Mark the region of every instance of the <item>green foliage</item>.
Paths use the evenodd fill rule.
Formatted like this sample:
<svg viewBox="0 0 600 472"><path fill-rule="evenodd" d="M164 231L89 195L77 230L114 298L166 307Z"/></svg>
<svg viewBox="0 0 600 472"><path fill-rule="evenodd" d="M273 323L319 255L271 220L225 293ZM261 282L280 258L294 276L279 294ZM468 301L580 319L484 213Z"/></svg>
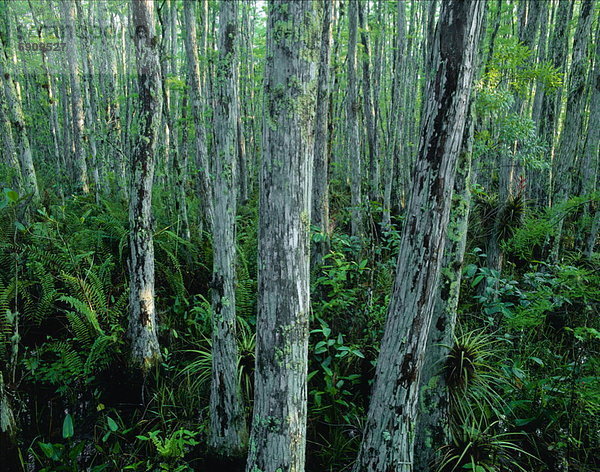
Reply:
<svg viewBox="0 0 600 472"><path fill-rule="evenodd" d="M536 81L550 91L562 86L562 74L548 62L538 63L533 59L534 52L518 41L515 36L498 38L493 57L489 61L488 68L483 80L489 87L505 87L514 92L524 95L527 91L526 86L532 81Z"/></svg>
<svg viewBox="0 0 600 472"><path fill-rule="evenodd" d="M466 470L474 472L499 472L506 469L510 464L511 470L528 471L518 463L516 457L528 454L517 445L518 435L511 433L500 433L499 421L486 426L484 422L472 419L468 422L464 422L453 432L453 443L444 447L442 458L437 468L438 472L452 472L458 470Z"/></svg>
<svg viewBox="0 0 600 472"><path fill-rule="evenodd" d="M161 436L161 430L153 430L146 435L138 435L137 438L142 441L148 441L152 443L155 448L159 458L158 466L161 471L174 471L181 472L194 470L182 461L184 457L191 447L198 445L200 443L194 438L200 433L197 431L192 431L185 429L177 429L169 435ZM148 461L146 470L150 470L150 464Z"/></svg>

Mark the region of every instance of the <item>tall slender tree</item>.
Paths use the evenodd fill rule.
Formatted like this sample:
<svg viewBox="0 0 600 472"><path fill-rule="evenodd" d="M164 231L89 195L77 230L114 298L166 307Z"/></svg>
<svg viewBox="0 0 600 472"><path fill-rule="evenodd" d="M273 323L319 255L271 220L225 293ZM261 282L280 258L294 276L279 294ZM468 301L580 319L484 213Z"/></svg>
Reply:
<svg viewBox="0 0 600 472"><path fill-rule="evenodd" d="M216 156L214 168L214 206L215 216L213 228L213 268L212 291L213 324L212 345L212 377L210 402L211 424L210 444L219 452L226 455L239 455L242 451L247 437L237 373L238 353L236 335L236 308L235 304L236 252L235 224L237 195L237 166L239 109L238 98L238 13L237 2L221 2L219 11L218 54L216 66L214 123Z"/></svg>
<svg viewBox="0 0 600 472"><path fill-rule="evenodd" d="M316 92L316 59L318 55L318 23L320 2L308 1L275 0L270 2L267 23L268 52L265 76L265 114L259 219L259 243L258 306L254 412L246 472L304 471L305 459L307 396L307 362L309 307L309 248L311 171L313 155L314 111Z"/></svg>
<svg viewBox="0 0 600 472"><path fill-rule="evenodd" d="M471 167L474 133L474 118L471 112L464 132L463 145L459 158L452 196L452 204L444 251L439 287L435 297L433 316L426 349L421 380L421 405L416 430L415 470L426 470L434 464L437 452L441 446L448 444L450 440L450 403L448 387L445 380L444 372L445 360L453 343L456 324L464 255L466 246L471 203Z"/></svg>
<svg viewBox="0 0 600 472"><path fill-rule="evenodd" d="M73 168L75 172L76 187L84 193L89 193L88 169L86 156L86 152L84 148L84 129L85 123L82 90L79 73L79 58L78 49L76 44L74 2L70 0L61 0L61 14L64 22L64 26L66 49L66 56L68 65L71 93L70 92L71 102L72 135L74 152L73 159L74 159Z"/></svg>
<svg viewBox="0 0 600 472"><path fill-rule="evenodd" d="M158 62L157 45L154 18L154 4L152 0L132 0L131 11L136 52L139 99L138 126L139 130L131 158L129 214L130 234L130 306L129 335L131 339L133 362L147 369L161 358L157 335L154 282L154 255L153 232L151 204L155 161L155 145L160 121L161 99L160 67Z"/></svg>
<svg viewBox="0 0 600 472"><path fill-rule="evenodd" d="M3 149L2 153L3 163L8 169L11 169L11 182L12 188L20 192L22 191L22 176L11 126L6 105L7 101L4 97L3 87L0 87L0 133L2 136L2 141Z"/></svg>
<svg viewBox="0 0 600 472"><path fill-rule="evenodd" d="M351 200L351 231L353 236L361 236L363 231L362 210L362 171L359 126L359 101L357 79L357 46L358 24L358 0L348 2L348 47L347 60L348 90L346 100L347 130L347 155L350 162Z"/></svg>
<svg viewBox="0 0 600 472"><path fill-rule="evenodd" d="M581 193L585 195L597 190L598 174L598 166L600 162L600 117L600 22L596 28L596 40L595 61L594 68L591 72L590 111L587 136L581 174L582 178ZM585 250L586 257L591 258L595 247L596 241L600 227L600 209L598 205L593 213L592 227L586 241Z"/></svg>
<svg viewBox="0 0 600 472"><path fill-rule="evenodd" d="M326 0L324 4L324 8L321 37L321 45L319 62L315 128L314 156L313 167L312 224L324 235L323 239L316 243L312 261L313 265L319 263L328 250L329 228L329 137L328 133L329 121L330 91L330 67L331 55L333 0Z"/></svg>
<svg viewBox="0 0 600 472"><path fill-rule="evenodd" d="M209 231L212 227L214 214L212 192L212 186L210 176L210 166L207 147L206 127L204 119L204 111L205 103L204 92L205 86L200 73L200 66L198 56L198 47L196 39L196 17L195 8L196 2L184 1L184 10L185 25L187 33L184 38L188 67L188 73L190 77L190 99L195 131L195 160L198 176L198 187L201 200L202 215L201 220L202 226L206 225ZM208 21L205 16L204 22Z"/></svg>
<svg viewBox="0 0 600 472"><path fill-rule="evenodd" d="M367 15L365 11L368 2L359 2L358 9L362 50L362 67L363 113L366 130L368 158L369 190L369 199L372 201L378 201L380 196L380 177L377 144L376 111L374 104L374 100L372 82L370 46Z"/></svg>
<svg viewBox="0 0 600 472"><path fill-rule="evenodd" d="M391 228L392 192L400 156L402 150L400 145L401 135L404 129L404 103L407 86L404 79L407 71L407 60L405 52L406 44L406 0L399 0L397 5L395 49L394 54L394 73L392 91L392 104L390 114L390 138L385 158L385 176L383 210L383 226L386 230Z"/></svg>
<svg viewBox="0 0 600 472"><path fill-rule="evenodd" d="M586 76L588 65L587 55L593 12L592 8L593 0L583 0L574 39L570 73L568 81L568 91L565 117L557 154L553 164L553 184L554 190L553 205L560 204L567 200L571 191L572 175L576 172L578 152L581 150L582 118L584 114L586 102L585 100ZM557 259L564 220L562 217L557 223L552 249L553 257Z"/></svg>
<svg viewBox="0 0 600 472"><path fill-rule="evenodd" d="M36 172L34 165L31 147L20 98L17 93L16 83L12 74L8 67L8 57L3 38L0 38L0 79L2 82L6 106L4 110L12 125L12 130L19 160L21 177L24 190L33 197L34 201L38 200L39 194ZM11 141L7 135L9 156L13 154L10 145ZM13 159L9 157L9 163Z"/></svg>
<svg viewBox="0 0 600 472"><path fill-rule="evenodd" d="M476 0L451 0L442 3L439 21L432 45L430 60L433 72L427 88L418 158L413 173L413 183L400 245L396 277L376 370L376 377L355 471L385 472L390 471L413 472L414 427L417 416L420 378L426 344L434 308L434 296L438 287L446 229L449 219L451 194L467 116L467 107L474 73L475 59L483 16L484 3Z"/></svg>

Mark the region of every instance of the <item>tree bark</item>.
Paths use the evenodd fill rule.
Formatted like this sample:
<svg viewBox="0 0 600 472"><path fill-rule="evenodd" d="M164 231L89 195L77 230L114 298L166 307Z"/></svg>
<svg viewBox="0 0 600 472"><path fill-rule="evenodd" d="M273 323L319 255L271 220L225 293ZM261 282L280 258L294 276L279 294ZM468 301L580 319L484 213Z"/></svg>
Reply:
<svg viewBox="0 0 600 472"><path fill-rule="evenodd" d="M238 80L237 59L238 28L237 21L238 10L236 2L221 2L219 11L218 56L216 67L214 120L215 118L215 146L216 156L214 170L215 179L214 185L213 268L212 291L213 324L212 343L212 377L210 401L211 426L209 443L218 453L228 456L237 456L243 452L247 436L237 372L238 354L236 335L235 282L236 239L235 235L238 131Z"/></svg>
<svg viewBox="0 0 600 472"><path fill-rule="evenodd" d="M259 233L258 305L254 413L246 472L304 472L305 456L307 400L307 358L309 319L309 257L310 189L313 152L314 114L316 91L316 64L318 57L318 31L320 2L306 1L275 1L270 2L267 23L267 39L268 51L265 78L265 119L263 131L264 152L261 170Z"/></svg>
<svg viewBox="0 0 600 472"><path fill-rule="evenodd" d="M20 99L17 94L16 83L7 64L8 57L4 44L0 40L0 74L3 86L4 96L6 100L6 112L12 126L13 136L16 140L16 148L18 153L23 190L32 197L34 201L39 201L39 195L36 172L34 166L31 148Z"/></svg>
<svg viewBox="0 0 600 472"><path fill-rule="evenodd" d="M462 267L466 245L471 202L471 164L474 134L474 120L471 112L463 137L463 148L459 157L454 185L448 230L446 238L439 288L435 297L433 318L427 342L421 380L421 403L418 417L415 454L415 471L429 471L435 461L437 448L450 443L450 417L448 392L443 373L444 362L449 352L449 346L453 345L462 274Z"/></svg>
<svg viewBox="0 0 600 472"><path fill-rule="evenodd" d="M582 118L584 113L585 103L586 73L588 65L587 51L591 29L592 11L592 0L583 0L580 16L575 33L571 63L571 71L568 81L568 92L565 119L561 133L558 151L553 167L553 181L554 191L553 206L563 203L569 198L572 182L572 176L577 168L577 158L580 145L582 130ZM560 218L555 229L552 248L552 258L557 261L564 218Z"/></svg>
<svg viewBox="0 0 600 472"><path fill-rule="evenodd" d="M379 165L377 153L376 111L373 105L373 93L371 83L371 69L370 65L371 59L369 40L367 33L368 23L365 12L366 2L360 2L358 9L359 21L361 32L361 43L363 47L362 56L362 74L363 96L363 113L366 127L367 145L369 160L369 165L368 169L369 173L369 198L371 202L380 201L380 184Z"/></svg>
<svg viewBox="0 0 600 472"><path fill-rule="evenodd" d="M385 171L386 179L384 189L383 216L383 228L387 230L391 230L391 218L392 196L394 177L401 152L400 142L404 128L404 109L406 85L404 79L406 76L406 69L407 61L405 52L406 48L406 4L405 0L398 1L396 41L396 46L394 64L394 71L391 113L390 131L391 137L386 156L386 162Z"/></svg>
<svg viewBox="0 0 600 472"><path fill-rule="evenodd" d="M551 53L551 60L554 67L561 72L565 72L569 38L568 29L572 14L572 3L568 0L559 0L553 23L554 27L549 42L549 53ZM546 143L549 149L549 154L553 155L554 151L555 139L562 99L562 87L557 89L554 94L545 94L542 101L539 135ZM547 181L537 184L538 196L538 201L540 206L545 206L549 203L550 197L550 173L546 173Z"/></svg>
<svg viewBox="0 0 600 472"><path fill-rule="evenodd" d="M348 34L349 32L347 59L348 71L348 87L346 107L347 117L347 153L350 166L351 178L351 236L362 236L363 232L362 209L362 170L358 115L359 109L359 102L356 77L357 59L358 0L351 0L348 4Z"/></svg>
<svg viewBox="0 0 600 472"><path fill-rule="evenodd" d="M196 31L195 2L184 1L184 12L186 33L184 39L191 87L190 94L191 107L195 130L195 160L198 176L198 186L202 211L202 226L206 225L208 230L212 229L214 216L212 188L210 177L210 168L206 140L206 133L204 117L204 106L205 102L203 94L204 87L200 73L200 69L198 57L198 48L196 40Z"/></svg>
<svg viewBox="0 0 600 472"><path fill-rule="evenodd" d="M0 87L0 133L2 136L2 162L10 173L11 183L13 189L20 193L22 190L22 179L21 170L18 158L10 121L7 112L7 101L4 94L3 87Z"/></svg>
<svg viewBox="0 0 600 472"><path fill-rule="evenodd" d="M139 103L138 125L139 133L133 151L131 159L130 205L129 212L131 257L130 268L130 309L129 334L132 344L132 361L146 370L156 363L161 357L158 343L154 291L154 254L151 206L153 181L155 164L155 145L160 120L161 96L160 71L157 52L157 38L155 33L153 0L132 0L131 6L132 22L134 27L137 64Z"/></svg>
<svg viewBox="0 0 600 472"><path fill-rule="evenodd" d="M330 63L332 36L332 22L333 0L326 0L324 4L324 9L318 77L314 152L312 194L312 223L322 234L322 239L314 245L314 249L312 261L313 266L318 265L329 250L329 146L329 137L328 133L329 121L330 87Z"/></svg>
<svg viewBox="0 0 600 472"><path fill-rule="evenodd" d="M73 153L76 187L85 194L89 193L88 173L86 156L84 146L84 117L82 93L79 74L78 57L79 57L75 40L74 9L74 4L72 0L61 0L61 12L64 23L67 63L68 63L71 91L72 124L74 153Z"/></svg>
<svg viewBox="0 0 600 472"><path fill-rule="evenodd" d="M453 0L442 3L440 17L432 47L430 63L434 68L427 90L418 156L413 175L413 183L400 245L396 278L377 365L374 387L355 471L387 472L391 470L399 472L412 472L414 439L420 379L425 348L434 308L434 297L438 287L446 229L449 219L452 188L454 184L456 164L461 147L474 71L476 51L483 17L484 3L476 0L463 1Z"/></svg>
<svg viewBox="0 0 600 472"><path fill-rule="evenodd" d="M94 78L96 75L91 55L91 49L90 34L88 25L84 23L82 47L80 51L83 65L83 91L86 129L88 130L87 139L89 146L91 157L91 173L94 184L94 192L96 197L96 201L99 202L100 193L104 193L103 182L101 179L102 173L102 163L99 157L96 139L97 132L96 130L97 122L96 89L94 85ZM80 19L83 16L80 3L76 2L77 15Z"/></svg>
<svg viewBox="0 0 600 472"><path fill-rule="evenodd" d="M582 180L581 191L583 195L587 195L597 189L598 169L600 158L600 87L600 26L597 26L595 60L595 64L594 69L591 74L591 86L590 109L587 138L582 168ZM587 258L591 258L593 254L600 225L600 208L597 203L593 216L592 227L586 241L585 254ZM587 207L587 212L590 213L591 209Z"/></svg>

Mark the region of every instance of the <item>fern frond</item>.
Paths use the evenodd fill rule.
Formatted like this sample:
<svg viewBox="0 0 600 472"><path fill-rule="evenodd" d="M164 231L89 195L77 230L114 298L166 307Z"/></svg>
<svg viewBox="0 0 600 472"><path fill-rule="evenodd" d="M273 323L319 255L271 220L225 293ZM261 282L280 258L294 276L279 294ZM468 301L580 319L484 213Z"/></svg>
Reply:
<svg viewBox="0 0 600 472"><path fill-rule="evenodd" d="M89 375L96 371L99 371L107 369L112 361L114 352L110 348L116 341L114 336L101 335L96 338L91 347L85 363L84 371L86 375Z"/></svg>

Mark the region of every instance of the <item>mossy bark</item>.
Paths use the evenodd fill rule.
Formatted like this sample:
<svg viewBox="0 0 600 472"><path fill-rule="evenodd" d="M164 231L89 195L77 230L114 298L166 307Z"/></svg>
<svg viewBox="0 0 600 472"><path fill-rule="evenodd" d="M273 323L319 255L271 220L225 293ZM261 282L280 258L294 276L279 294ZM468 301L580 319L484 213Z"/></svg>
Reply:
<svg viewBox="0 0 600 472"><path fill-rule="evenodd" d="M210 430L209 443L220 455L237 456L243 452L247 436L237 372L238 354L236 339L235 274L236 240L235 235L238 134L238 119L239 109L237 87L238 83L237 56L238 29L237 20L238 10L236 2L220 2L218 46L215 81L215 158L214 203L215 218L213 228L213 269L212 292L213 325L212 344L212 371L210 405Z"/></svg>
<svg viewBox="0 0 600 472"><path fill-rule="evenodd" d="M204 88L198 56L198 47L196 39L196 21L195 8L196 2L184 1L184 15L186 32L184 40L188 65L188 70L190 85L190 99L195 131L195 160L197 176L198 190L202 208L202 215L200 221L200 231L206 226L208 231L212 230L214 216L211 177L211 171L207 148L206 126L204 120L204 109L205 105ZM205 24L208 18L204 18Z"/></svg>
<svg viewBox="0 0 600 472"><path fill-rule="evenodd" d="M304 472L305 456L307 401L307 357L309 326L309 260L310 196L316 88L316 64L318 59L319 19L320 1L270 1L267 23L267 41L268 51L265 78L265 124L263 130L263 155L260 179L258 298L254 412L246 472Z"/></svg>
<svg viewBox="0 0 600 472"><path fill-rule="evenodd" d="M430 470L435 460L437 449L447 443L450 439L449 430L449 394L443 373L446 358L453 343L460 289L463 262L466 245L471 202L471 166L474 124L472 114L464 133L463 146L458 162L452 197L452 203L440 278L440 285L435 298L434 311L426 349L421 380L421 392L419 418L417 425L415 456L415 470L422 471Z"/></svg>
<svg viewBox="0 0 600 472"><path fill-rule="evenodd" d="M400 245L394 288L392 293L384 335L377 364L375 382L358 457L354 468L356 472L413 472L413 454L420 382L426 344L433 315L435 295L438 289L457 161L461 148L475 66L476 53L483 17L484 3L476 0L462 1L455 0L442 3L440 17L432 47L430 63L434 69L427 87L418 157L413 174L413 183Z"/></svg>
<svg viewBox="0 0 600 472"><path fill-rule="evenodd" d="M137 63L139 113L138 118L139 134L134 146L131 161L129 216L130 232L130 306L129 335L131 339L133 363L145 369L150 368L161 358L157 335L154 289L154 253L152 215L151 210L153 181L155 164L155 145L160 121L161 97L160 71L156 47L157 41L154 22L154 6L152 0L132 0L131 7Z"/></svg>
<svg viewBox="0 0 600 472"><path fill-rule="evenodd" d="M22 185L22 189L36 201L39 199L39 194L36 174L26 125L21 102L17 93L13 76L8 68L6 52L4 44L0 40L0 75L3 86L4 96L6 100L6 108L3 108L5 115L10 121L10 127L14 141L7 135L4 140L8 145L8 162L14 164L14 153L10 146L12 141L17 152L20 168L17 174L18 180Z"/></svg>
<svg viewBox="0 0 600 472"><path fill-rule="evenodd" d="M582 139L581 141L583 117L585 113L586 95L586 83L588 59L588 49L593 13L593 0L583 0L574 38L568 87L567 101L564 122L556 158L553 163L553 206L564 203L569 197L577 167L577 158L581 149ZM560 218L556 226L551 255L554 260L558 259L561 236L564 222L564 218Z"/></svg>
<svg viewBox="0 0 600 472"><path fill-rule="evenodd" d="M70 0L61 0L61 10L62 16L65 26L65 34L66 52L69 74L71 91L70 95L71 99L71 104L72 136L74 152L73 159L73 167L75 174L76 185L79 191L85 193L89 193L88 169L85 149L84 148L84 125L85 127L83 104L82 92L79 73L79 56L76 43L75 27L74 22L74 3Z"/></svg>
<svg viewBox="0 0 600 472"><path fill-rule="evenodd" d="M357 42L358 20L358 1L349 1L348 6L348 42L347 63L348 89L346 101L347 135L347 153L350 169L351 199L351 235L360 237L363 233L362 188L362 161L359 128L359 102L357 82Z"/></svg>
<svg viewBox="0 0 600 472"><path fill-rule="evenodd" d="M321 44L319 65L316 110L315 137L313 169L312 196L312 223L324 236L323 240L315 243L312 260L312 265L318 265L329 249L329 139L328 128L329 124L330 88L330 65L332 34L332 22L333 0L326 0L324 4L323 24L321 35Z"/></svg>

